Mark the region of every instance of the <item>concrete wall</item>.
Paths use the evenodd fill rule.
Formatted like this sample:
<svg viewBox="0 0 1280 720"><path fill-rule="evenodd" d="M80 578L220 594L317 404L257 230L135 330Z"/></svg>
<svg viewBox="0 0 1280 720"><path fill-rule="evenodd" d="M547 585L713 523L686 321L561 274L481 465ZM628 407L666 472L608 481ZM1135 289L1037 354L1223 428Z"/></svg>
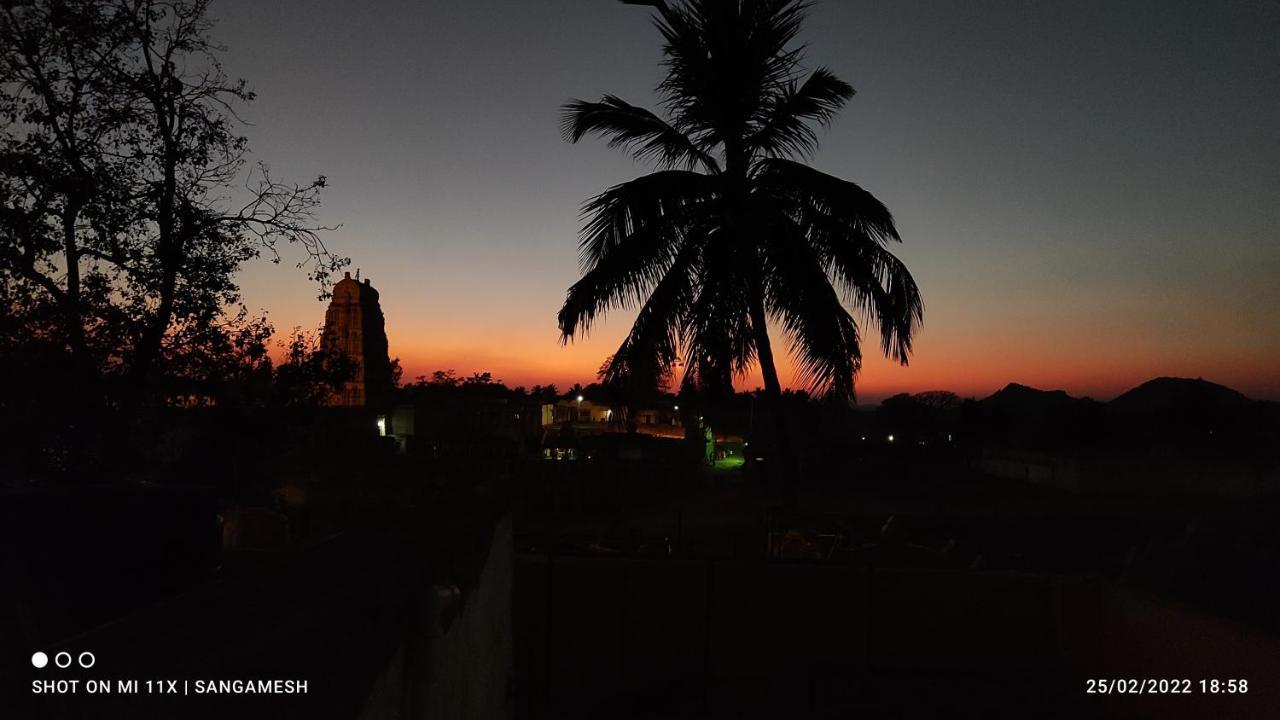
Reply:
<svg viewBox="0 0 1280 720"><path fill-rule="evenodd" d="M687 709L702 706L721 716L838 707L858 693L858 680L873 672L977 672L1010 674L1047 684L1079 663L1088 651L1060 641L1062 623L1082 623L1097 595L1074 591L1072 584L1041 576L877 570L854 566L670 559L551 558L544 555L518 555L516 562L516 615L517 698L524 718L610 711L608 703L622 697Z"/></svg>
<svg viewBox="0 0 1280 720"><path fill-rule="evenodd" d="M1213 717L1222 718L1280 718L1280 688L1274 680L1280 676L1280 640L1257 629L1204 613L1182 604L1128 588L1112 587L1104 595L1102 664L1097 677L1190 679L1193 693L1112 697L1106 701L1113 716L1169 720ZM1245 679L1249 684L1247 694L1207 694L1200 691L1200 680Z"/></svg>
<svg viewBox="0 0 1280 720"><path fill-rule="evenodd" d="M887 569L831 565L668 559L563 558L520 554L514 565L517 717L606 717L621 707L652 707L667 712L736 717L805 712L876 711L923 703L931 711L1025 708L1028 717L1114 716L1167 717L1158 703L1136 707L1084 693L1088 677L1211 676L1229 671L1258 683L1257 694L1238 703L1239 717L1269 717L1256 713L1276 697L1265 687L1280 669L1280 643L1189 609L1136 600L1132 591L1093 580L1016 574ZM1037 712L1053 706L1059 716ZM921 683L937 688L930 698Z"/></svg>
<svg viewBox="0 0 1280 720"><path fill-rule="evenodd" d="M1081 457L1021 449L989 448L984 450L979 466L982 471L994 476L1084 494L1154 497L1178 496L1229 499L1251 499L1275 493L1280 487L1280 468L1259 466L1248 462L1180 457L1122 456L1091 456Z"/></svg>
<svg viewBox="0 0 1280 720"><path fill-rule="evenodd" d="M432 588L412 629L379 678L360 716L361 720L505 720L510 717L509 704L512 678L512 603L513 547L511 517L507 517L497 524L488 557L476 586L464 595L455 587L440 584Z"/></svg>

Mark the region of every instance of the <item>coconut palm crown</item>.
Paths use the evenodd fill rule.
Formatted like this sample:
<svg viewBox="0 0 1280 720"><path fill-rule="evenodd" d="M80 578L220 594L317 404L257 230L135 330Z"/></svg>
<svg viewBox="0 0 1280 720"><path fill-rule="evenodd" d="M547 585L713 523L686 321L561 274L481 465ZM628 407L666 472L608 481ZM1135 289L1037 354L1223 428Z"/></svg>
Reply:
<svg viewBox="0 0 1280 720"><path fill-rule="evenodd" d="M884 354L905 365L924 312L920 293L906 266L887 249L900 239L889 210L867 190L803 164L817 148L816 126L826 126L855 92L823 66L810 71L802 68L803 48L794 43L809 4L796 0L622 0L656 8L654 22L664 38L666 76L658 88L666 118L608 94L597 102L574 100L563 107L562 130L570 143L592 133L658 167L655 172L608 189L585 204L580 247L581 279L570 288L558 318L564 343L584 334L611 309L639 310L631 331L601 373L606 381L658 382L683 361L685 383L725 392L758 361L768 394L778 396L780 387L769 330L770 321L785 334L800 378L812 391L851 400L862 361L859 319L877 326Z"/></svg>

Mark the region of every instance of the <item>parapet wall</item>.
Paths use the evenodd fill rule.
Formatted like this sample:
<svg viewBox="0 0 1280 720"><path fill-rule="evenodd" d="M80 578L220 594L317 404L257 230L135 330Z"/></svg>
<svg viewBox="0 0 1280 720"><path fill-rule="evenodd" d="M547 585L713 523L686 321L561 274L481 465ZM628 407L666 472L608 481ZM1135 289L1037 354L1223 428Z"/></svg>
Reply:
<svg viewBox="0 0 1280 720"><path fill-rule="evenodd" d="M508 720L512 665L512 604L513 548L511 519L509 515L496 525L486 561L474 586L465 592L453 585L439 584L432 587L403 641L380 676L361 713L360 720L401 720L415 718L435 720Z"/></svg>
<svg viewBox="0 0 1280 720"><path fill-rule="evenodd" d="M1280 467L1237 460L1123 455L1079 456L1032 450L1005 448L986 448L978 467L992 476L1046 486L1083 495L1142 497L1183 497L1225 499L1252 499L1275 495L1280 489Z"/></svg>
<svg viewBox="0 0 1280 720"><path fill-rule="evenodd" d="M1155 702L1146 705L1086 695L1086 678L1102 676L1206 676L1205 657L1224 657L1218 671L1262 679L1280 672L1280 644L1171 603L1153 605L1137 592L1097 581L1021 574L885 569L863 567L681 559L601 559L519 555L515 564L516 694L521 717L610 716L620 703L727 717L861 711L924 703L929 710L990 708L997 718L1017 706L1038 717L1117 715L1128 717L1168 717ZM1238 717L1268 717L1278 694L1261 679L1256 694L1233 700ZM1035 711L1050 705L1066 715L1045 715ZM1143 664L1146 657L1163 657L1162 663Z"/></svg>

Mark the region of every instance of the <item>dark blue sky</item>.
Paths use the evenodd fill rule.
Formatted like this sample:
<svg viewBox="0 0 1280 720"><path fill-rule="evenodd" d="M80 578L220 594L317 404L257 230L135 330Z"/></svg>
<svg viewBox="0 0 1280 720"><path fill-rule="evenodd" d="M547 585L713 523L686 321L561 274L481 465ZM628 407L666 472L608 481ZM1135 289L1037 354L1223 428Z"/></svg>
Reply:
<svg viewBox="0 0 1280 720"><path fill-rule="evenodd" d="M1280 2L866 2L818 2L804 33L811 65L827 65L859 92L824 138L814 165L869 188L895 212L905 243L899 250L925 292L927 319L910 369L869 358L860 387L862 397L941 387L982 395L1011 380L1106 397L1157 374L1205 376L1257 396L1280 396ZM646 170L595 142L567 146L558 135L558 106L569 98L614 93L648 106L661 73L659 39L642 9L607 0L554 1L380 2L218 0L213 6L229 72L246 78L260 97L246 112L254 152L280 175L330 177L323 221L344 224L330 239L381 290L392 346L412 375L444 367L491 371L512 383L588 381L628 327L630 316L617 313L585 343L560 348L553 316L575 277L578 209L584 198ZM286 266L256 266L242 278L249 304L269 310L278 328L319 325L324 311L302 274Z"/></svg>

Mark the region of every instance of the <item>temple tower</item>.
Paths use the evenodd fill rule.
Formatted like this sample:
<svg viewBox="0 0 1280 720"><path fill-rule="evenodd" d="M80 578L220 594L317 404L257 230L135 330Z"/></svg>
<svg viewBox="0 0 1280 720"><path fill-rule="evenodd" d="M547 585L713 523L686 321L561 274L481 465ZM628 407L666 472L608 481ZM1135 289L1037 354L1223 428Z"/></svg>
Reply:
<svg viewBox="0 0 1280 720"><path fill-rule="evenodd" d="M379 295L366 278L362 283L352 279L349 272L333 288L332 299L327 311L321 343L322 350L329 354L345 355L355 365L355 372L330 399L330 406L363 407L381 402L392 389L391 372L384 318L379 302Z"/></svg>

